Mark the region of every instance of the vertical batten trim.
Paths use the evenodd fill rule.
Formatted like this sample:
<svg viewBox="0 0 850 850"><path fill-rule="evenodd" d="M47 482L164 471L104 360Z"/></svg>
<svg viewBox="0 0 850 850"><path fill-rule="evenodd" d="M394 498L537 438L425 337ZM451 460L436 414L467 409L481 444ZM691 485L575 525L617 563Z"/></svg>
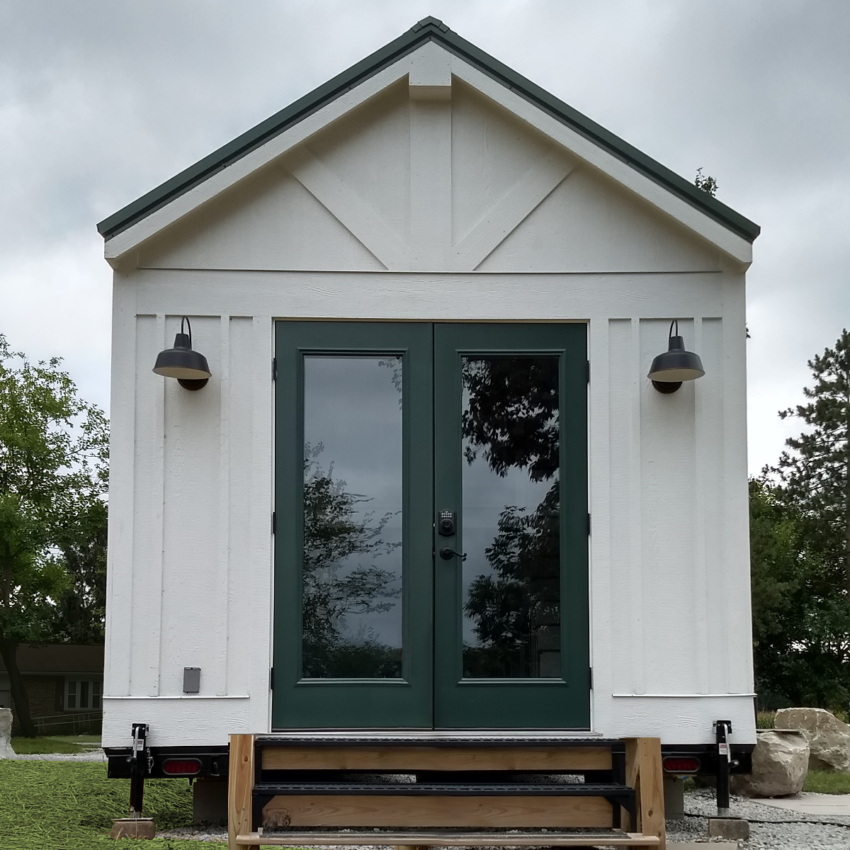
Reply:
<svg viewBox="0 0 850 850"><path fill-rule="evenodd" d="M112 366L110 403L112 424L109 457L109 493L110 497L108 563L106 579L106 607L105 628L107 637L104 674L107 693L130 695L130 672L133 605L132 590L134 568L135 404L137 357L136 307L135 288L121 282L119 273L114 273L113 285L111 362Z"/></svg>
<svg viewBox="0 0 850 850"><path fill-rule="evenodd" d="M714 439L707 431L705 419L707 414L705 392L701 392L701 387L695 385L694 439L695 443L694 476L694 501L695 523L692 581L694 596L696 651L697 689L700 694L709 694L709 649L707 615L707 595L705 497L706 472L704 452ZM703 318L694 316L693 351L706 358L703 330ZM719 380L719 376L710 376L708 381Z"/></svg>
<svg viewBox="0 0 850 850"><path fill-rule="evenodd" d="M248 675L248 692L251 697L247 720L248 728L271 730L271 693L269 689L269 673L274 635L272 626L274 569L270 519L273 506L274 463L273 442L273 385L271 373L273 350L273 322L270 315L255 316L252 321L252 334L256 367L253 371L252 416L251 558L249 564L244 565L245 581L240 583L244 594L239 606L248 606L245 612L252 659Z"/></svg>
<svg viewBox="0 0 850 850"><path fill-rule="evenodd" d="M610 425L609 389L609 322L606 317L588 321L588 350L593 377L588 386L588 458L589 504L594 527L589 540L589 601L590 664L594 671L594 681L591 693L591 729L607 728L611 717L597 717L601 702L596 699L595 692L610 692L613 683L612 670L613 648L611 638L611 561L610 526L610 442L608 438ZM602 646L603 641L607 641L609 646Z"/></svg>
<svg viewBox="0 0 850 850"><path fill-rule="evenodd" d="M630 387L630 409L631 461L629 474L631 515L630 520L630 542L633 561L630 569L632 598L631 620L634 636L631 647L634 693L640 695L645 691L645 667L644 662L645 648L643 616L644 611L642 518L643 498L641 455L642 411L642 395L644 379L641 351L641 319L631 318L631 363L632 379Z"/></svg>
<svg viewBox="0 0 850 850"><path fill-rule="evenodd" d="M723 598L725 602L722 626L727 643L723 654L725 679L723 683L724 690L739 689L743 691L753 690L751 604L749 540L749 508L747 475L746 328L746 302L743 276L726 271L723 278L723 320L721 330L723 354L723 479L724 497L721 517L724 530Z"/></svg>
<svg viewBox="0 0 850 850"><path fill-rule="evenodd" d="M152 696L159 696L161 673L166 652L162 644L162 599L165 540L164 512L165 508L165 398L167 390L167 380L163 379L159 383L155 396L154 429L154 448L151 460L152 480L152 505L154 509L152 520L153 539L157 541L150 573L150 617L151 645L157 649L156 670L151 670L146 692ZM156 337L165 349L172 347L168 344L165 313L156 313Z"/></svg>
<svg viewBox="0 0 850 850"><path fill-rule="evenodd" d="M409 266L411 270L448 269L452 238L452 112L451 101L410 101L410 241Z"/></svg>
<svg viewBox="0 0 850 850"><path fill-rule="evenodd" d="M212 630L217 644L214 651L217 667L222 674L217 674L214 693L219 696L229 694L228 669L229 625L230 508L230 444L230 387L230 343L231 323L229 315L221 315L220 320L220 376L219 483L219 550L217 584L218 596L222 609L219 613L218 626Z"/></svg>

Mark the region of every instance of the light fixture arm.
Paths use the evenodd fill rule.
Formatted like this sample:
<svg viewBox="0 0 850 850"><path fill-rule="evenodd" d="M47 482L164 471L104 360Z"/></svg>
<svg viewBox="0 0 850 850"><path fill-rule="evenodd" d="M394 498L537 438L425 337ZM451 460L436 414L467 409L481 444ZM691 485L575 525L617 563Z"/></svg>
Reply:
<svg viewBox="0 0 850 850"><path fill-rule="evenodd" d="M192 348L192 332L190 320L187 316L183 316L181 320L181 333L184 333L184 324L188 329L189 347Z"/></svg>

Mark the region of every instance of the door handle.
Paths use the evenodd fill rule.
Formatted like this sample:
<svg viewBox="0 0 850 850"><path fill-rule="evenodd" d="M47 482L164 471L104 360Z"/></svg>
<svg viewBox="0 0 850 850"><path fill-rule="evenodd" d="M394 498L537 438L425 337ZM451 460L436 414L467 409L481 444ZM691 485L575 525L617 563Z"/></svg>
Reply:
<svg viewBox="0 0 850 850"><path fill-rule="evenodd" d="M459 557L463 562L468 558L466 553L461 554L453 550L448 547L444 547L439 550L440 557L444 560L450 560L454 556Z"/></svg>

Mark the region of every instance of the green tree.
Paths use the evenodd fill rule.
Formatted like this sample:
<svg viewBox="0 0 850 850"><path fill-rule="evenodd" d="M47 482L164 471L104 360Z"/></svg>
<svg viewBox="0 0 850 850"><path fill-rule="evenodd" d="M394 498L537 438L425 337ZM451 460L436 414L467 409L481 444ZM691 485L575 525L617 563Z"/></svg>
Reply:
<svg viewBox="0 0 850 850"><path fill-rule="evenodd" d="M4 336L0 334L0 653L9 675L11 693L23 734L34 735L27 696L16 660L18 644L52 638L56 622L56 604L71 584L62 554L63 535L76 526L78 519L102 499L106 488L107 423L102 411L80 399L72 379L61 369L58 357L32 365L23 355L10 349Z"/></svg>
<svg viewBox="0 0 850 850"><path fill-rule="evenodd" d="M70 643L87 644L103 643L104 637L106 582L108 504L101 498L92 498L82 501L76 514L63 526L57 527L55 544L60 561L66 572L67 582L56 598L52 631L52 639Z"/></svg>
<svg viewBox="0 0 850 850"><path fill-rule="evenodd" d="M792 451L781 454L777 471L786 500L795 502L802 510L808 534L818 541L835 581L834 589L850 606L850 446L847 441L850 424L850 334L844 328L834 347L808 361L814 380L813 386L804 388L803 392L808 402L779 412L781 418L799 418L808 428L799 437L787 439L786 444Z"/></svg>
<svg viewBox="0 0 850 850"><path fill-rule="evenodd" d="M845 705L850 692L847 670L848 650L848 610L842 594L836 593L834 577L817 538L812 536L803 509L778 485L763 477L750 481L750 538L754 660L757 691L762 697L769 695L795 705L814 705L830 708Z"/></svg>
<svg viewBox="0 0 850 850"><path fill-rule="evenodd" d="M779 412L780 418L799 418L805 426L803 433L786 441L788 450L783 452L776 467L765 469L761 480L750 484L751 544L755 664L760 690L769 690L797 704L812 704L824 707L845 706L850 694L850 469L847 428L850 421L850 336L844 329L835 346L808 362L815 381L803 391L808 402Z"/></svg>

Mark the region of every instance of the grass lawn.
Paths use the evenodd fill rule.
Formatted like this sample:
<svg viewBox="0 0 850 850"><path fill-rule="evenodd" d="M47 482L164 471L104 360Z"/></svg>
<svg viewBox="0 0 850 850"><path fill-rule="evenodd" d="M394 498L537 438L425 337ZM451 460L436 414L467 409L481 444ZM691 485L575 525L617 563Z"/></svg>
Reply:
<svg viewBox="0 0 850 850"><path fill-rule="evenodd" d="M827 771L814 771L810 770L807 775L803 790L807 792L811 792L829 794L850 794L850 774L826 772Z"/></svg>
<svg viewBox="0 0 850 850"><path fill-rule="evenodd" d="M34 738L15 737L11 738L11 746L15 753L20 755L35 754L76 754L84 752L89 748L75 743L72 737L61 737L43 736Z"/></svg>
<svg viewBox="0 0 850 850"><path fill-rule="evenodd" d="M74 754L85 752L94 749L99 749L101 745L101 735L66 735L64 736L42 736L34 738L13 737L10 742L16 754Z"/></svg>
<svg viewBox="0 0 850 850"><path fill-rule="evenodd" d="M105 764L80 762L4 761L0 762L0 850L86 850L97 847L140 850L140 843L134 839L110 840L109 835L113 818L127 817L129 808L129 780L107 779ZM144 815L154 817L158 830L192 825L192 794L187 780L155 779L145 781ZM155 839L144 843L145 850L183 850L222 845L203 843L189 840Z"/></svg>

